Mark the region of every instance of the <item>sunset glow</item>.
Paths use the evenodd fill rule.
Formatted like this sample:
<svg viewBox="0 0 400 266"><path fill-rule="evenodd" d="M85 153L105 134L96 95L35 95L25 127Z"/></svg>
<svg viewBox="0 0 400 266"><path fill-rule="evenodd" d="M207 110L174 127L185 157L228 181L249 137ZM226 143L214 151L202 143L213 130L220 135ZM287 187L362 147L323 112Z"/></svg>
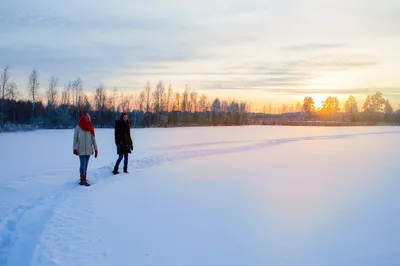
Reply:
<svg viewBox="0 0 400 266"><path fill-rule="evenodd" d="M38 70L42 97L50 75L57 75L61 86L79 77L83 80L84 92L92 92L102 83L109 92L115 87L127 94L134 94L143 89L148 80L153 88L159 80L172 85L175 91L183 90L186 85L197 91L213 97L246 99L258 106L271 103L277 106L284 104L296 104L305 95L313 96L318 107L327 95L334 95L344 100L351 94L362 102L368 94L380 91L396 106L400 103L400 79L398 73L400 67L399 34L400 17L398 13L400 6L399 1L391 0L361 4L357 1L275 1L263 2L253 0L244 2L225 0L217 4L208 0L187 4L177 1L156 1L136 2L121 0L110 2L89 0L82 4L79 0L65 1L41 1L36 3L5 0L0 5L0 25L2 40L0 52L0 66L9 65L13 78L24 97L28 74L34 68Z"/></svg>

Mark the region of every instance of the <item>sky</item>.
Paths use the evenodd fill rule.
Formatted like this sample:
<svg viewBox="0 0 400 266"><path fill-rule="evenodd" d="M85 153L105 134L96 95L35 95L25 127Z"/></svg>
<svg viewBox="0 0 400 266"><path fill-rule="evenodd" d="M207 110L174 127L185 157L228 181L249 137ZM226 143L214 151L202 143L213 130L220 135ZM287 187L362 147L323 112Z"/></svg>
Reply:
<svg viewBox="0 0 400 266"><path fill-rule="evenodd" d="M274 104L295 103L307 96L312 96L318 105L328 95L337 96L344 101L351 93L361 102L369 94L379 91L397 107L400 101L400 0L338 0L334 1L316 0L241 0L198 1L164 0L131 1L127 0L101 1L97 0L41 0L37 2L30 0L0 0L0 68L8 64L13 78L22 94L27 93L28 77L33 68L38 70L43 95L51 75L56 75L61 86L79 77L83 80L84 92L93 92L101 83L110 90L115 86L120 91L135 93L143 88L148 80L153 88L160 79L182 93L187 83L188 87L211 97L232 98L263 104L270 102Z"/></svg>

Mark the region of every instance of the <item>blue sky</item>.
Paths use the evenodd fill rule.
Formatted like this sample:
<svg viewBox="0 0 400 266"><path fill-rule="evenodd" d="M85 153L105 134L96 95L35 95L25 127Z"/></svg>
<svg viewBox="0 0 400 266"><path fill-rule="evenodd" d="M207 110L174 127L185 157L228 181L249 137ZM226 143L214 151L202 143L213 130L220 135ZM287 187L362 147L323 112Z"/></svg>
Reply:
<svg viewBox="0 0 400 266"><path fill-rule="evenodd" d="M79 77L83 80L85 91L90 92L102 82L109 89L115 86L121 91L136 91L142 89L148 79L153 87L159 79L172 84L175 89L183 90L185 85L211 96L231 97L278 103L290 103L301 99L306 95L314 96L318 102L330 94L344 98L353 93L362 101L366 94L379 90L396 105L400 102L400 1L391 0L375 1L320 1L314 0L254 1L222 0L218 3L209 0L195 1L130 1L126 0L100 1L89 0L79 1L42 0L37 2L25 0L1 0L0 5L0 66L9 65L11 73L22 92L26 91L27 78L33 67L39 71L43 94L50 75L55 74L59 79L61 85Z"/></svg>

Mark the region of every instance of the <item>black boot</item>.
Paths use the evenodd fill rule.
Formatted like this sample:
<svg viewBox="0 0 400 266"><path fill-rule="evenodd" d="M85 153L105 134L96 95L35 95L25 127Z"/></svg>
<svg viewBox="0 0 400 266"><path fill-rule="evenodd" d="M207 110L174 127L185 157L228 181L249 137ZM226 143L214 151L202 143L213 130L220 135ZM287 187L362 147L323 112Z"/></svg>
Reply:
<svg viewBox="0 0 400 266"><path fill-rule="evenodd" d="M127 169L127 166L124 166L123 171L124 169L124 173L129 173Z"/></svg>
<svg viewBox="0 0 400 266"><path fill-rule="evenodd" d="M90 185L86 179L86 175L84 175L80 177L80 181L79 185L86 186L90 186Z"/></svg>
<svg viewBox="0 0 400 266"><path fill-rule="evenodd" d="M118 167L119 166L115 166L113 172L114 175L119 174Z"/></svg>
<svg viewBox="0 0 400 266"><path fill-rule="evenodd" d="M80 179L79 185L84 185L84 176L82 175L81 174Z"/></svg>

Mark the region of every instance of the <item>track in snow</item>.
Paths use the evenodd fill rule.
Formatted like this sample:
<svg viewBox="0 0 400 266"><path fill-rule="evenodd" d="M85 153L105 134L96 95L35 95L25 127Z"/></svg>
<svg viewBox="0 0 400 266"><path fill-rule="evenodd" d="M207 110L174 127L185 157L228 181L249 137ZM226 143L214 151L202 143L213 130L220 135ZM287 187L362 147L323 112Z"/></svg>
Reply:
<svg viewBox="0 0 400 266"><path fill-rule="evenodd" d="M52 192L20 205L11 210L3 217L0 216L0 265L30 265L35 249L37 243L45 227L47 222L52 215L54 209L59 203L64 201L65 197L76 191L83 189L95 189L95 186L88 188L77 185L77 180L73 180L55 188ZM161 165L198 157L236 153L260 149L293 142L304 141L311 141L335 139L349 138L369 135L390 134L400 134L398 131L385 132L333 135L303 137L272 139L268 140L208 142L169 146L157 149L152 149L153 152L162 152L151 156L144 157L137 159L131 159L129 165L132 172L141 171ZM118 178L111 174L113 163L91 172L90 182L95 185L98 182L109 182ZM202 147L212 147L207 149L198 149ZM223 145L226 147L217 147Z"/></svg>

